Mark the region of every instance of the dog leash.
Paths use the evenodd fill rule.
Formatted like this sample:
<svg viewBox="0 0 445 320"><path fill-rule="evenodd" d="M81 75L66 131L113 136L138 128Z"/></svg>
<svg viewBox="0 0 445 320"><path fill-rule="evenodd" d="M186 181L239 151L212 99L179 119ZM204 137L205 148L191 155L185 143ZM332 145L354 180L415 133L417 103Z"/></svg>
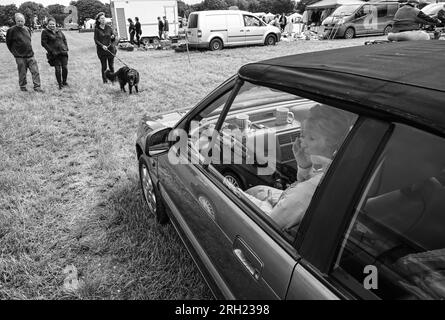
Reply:
<svg viewBox="0 0 445 320"><path fill-rule="evenodd" d="M101 44L103 48L104 45L107 49L105 50L110 53L112 56L118 60L127 67L130 68L127 64L118 57L108 49L108 47L99 42L100 46Z"/></svg>

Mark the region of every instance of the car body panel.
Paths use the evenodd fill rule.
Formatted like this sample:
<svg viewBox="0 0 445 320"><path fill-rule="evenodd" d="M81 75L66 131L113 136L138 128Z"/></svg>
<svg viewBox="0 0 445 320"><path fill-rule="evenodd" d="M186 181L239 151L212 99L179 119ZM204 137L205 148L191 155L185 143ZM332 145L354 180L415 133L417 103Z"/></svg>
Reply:
<svg viewBox="0 0 445 320"><path fill-rule="evenodd" d="M186 164L170 164L165 155L159 158L158 174L160 178L161 189L172 201L186 224L224 281L231 289L234 296L239 299L284 299L291 275L296 262L282 249L277 245L259 228L235 205L231 204L230 200L222 195L220 190L194 165ZM236 239L242 239L262 261L264 267L258 280L251 276L242 264L238 261L234 252Z"/></svg>

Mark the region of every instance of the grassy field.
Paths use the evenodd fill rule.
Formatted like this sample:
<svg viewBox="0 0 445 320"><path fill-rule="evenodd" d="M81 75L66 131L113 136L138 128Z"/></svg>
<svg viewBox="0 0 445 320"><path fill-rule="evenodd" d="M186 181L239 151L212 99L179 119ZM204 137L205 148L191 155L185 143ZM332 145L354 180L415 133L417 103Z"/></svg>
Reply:
<svg viewBox="0 0 445 320"><path fill-rule="evenodd" d="M100 76L100 64L95 52L92 35L66 32L70 49L68 87L61 91L57 90L53 69L47 64L38 33L34 34L33 43L39 65L44 94L19 91L15 61L4 44L0 43L0 67L1 73L0 94L0 299L197 299L210 298L211 294L172 226L159 227L147 212L138 183L137 164L134 145L137 122L144 113L154 113L192 106L245 63L283 55L363 44L365 39L326 41L301 41L279 44L273 47L256 47L229 49L218 52L192 52L189 67L186 54L169 51L152 51L118 52L121 59L141 72L140 94L130 95L120 93L118 85L103 85ZM63 291L64 267L71 264L76 266L84 283L83 287L74 294ZM33 86L28 75L28 89ZM116 67L122 66L117 60Z"/></svg>

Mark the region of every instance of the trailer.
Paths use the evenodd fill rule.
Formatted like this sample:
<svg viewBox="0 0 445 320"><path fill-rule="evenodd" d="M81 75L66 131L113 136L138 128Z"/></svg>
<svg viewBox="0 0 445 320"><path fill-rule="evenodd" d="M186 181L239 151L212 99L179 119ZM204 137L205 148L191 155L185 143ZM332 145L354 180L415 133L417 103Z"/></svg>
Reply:
<svg viewBox="0 0 445 320"><path fill-rule="evenodd" d="M158 22L157 17L161 17L166 16L169 26L169 37L176 37L178 34L179 27L178 14L178 9L177 0L111 0L111 10L113 21L113 27L117 33L120 39L128 40L130 37L128 31L129 24L127 19L130 18L135 22L135 17L138 17L141 24L142 33L141 37L141 41L150 43L155 39L159 39L158 26Z"/></svg>

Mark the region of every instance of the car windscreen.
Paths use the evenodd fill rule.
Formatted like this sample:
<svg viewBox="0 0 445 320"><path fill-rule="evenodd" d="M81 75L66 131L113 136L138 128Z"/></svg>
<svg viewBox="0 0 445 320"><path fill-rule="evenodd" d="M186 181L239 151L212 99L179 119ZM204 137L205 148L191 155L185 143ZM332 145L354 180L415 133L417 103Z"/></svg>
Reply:
<svg viewBox="0 0 445 320"><path fill-rule="evenodd" d="M191 14L189 17L188 28L197 28L198 26L198 14Z"/></svg>
<svg viewBox="0 0 445 320"><path fill-rule="evenodd" d="M332 16L349 16L353 14L361 5L362 4L356 4L354 5L344 5L337 8L332 14Z"/></svg>

